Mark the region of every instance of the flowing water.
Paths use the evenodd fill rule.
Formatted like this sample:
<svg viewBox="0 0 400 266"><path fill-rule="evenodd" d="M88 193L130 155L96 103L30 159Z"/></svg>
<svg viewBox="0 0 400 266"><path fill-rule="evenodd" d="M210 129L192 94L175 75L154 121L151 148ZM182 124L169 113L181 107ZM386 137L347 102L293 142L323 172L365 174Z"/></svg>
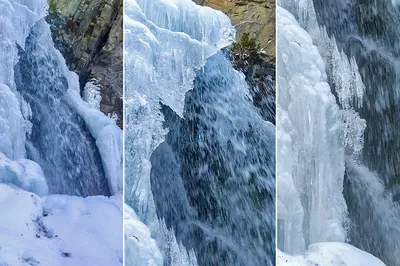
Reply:
<svg viewBox="0 0 400 266"><path fill-rule="evenodd" d="M234 39L234 30L226 16L209 8L198 6L187 0L162 1L130 0L126 4L127 18L125 23L126 37L126 90L126 127L127 131L126 150L127 179L126 184L126 201L149 228L162 254L166 265L174 265L170 250L177 246L174 241L184 244L176 253L184 255L185 249L193 251L190 256L195 256L197 265L273 265L275 254L274 248L275 220L275 137L274 126L263 119L251 101L251 96L243 74L235 71L221 49L229 45ZM135 248L135 239L127 239L128 251ZM165 227L169 228L170 232L165 232ZM128 252L127 256L136 256ZM193 265L186 261L184 265Z"/></svg>
<svg viewBox="0 0 400 266"><path fill-rule="evenodd" d="M275 220L274 215L275 158L274 127L263 120L247 97L247 85L242 76L234 70L222 53L209 58L204 68L197 72L193 91L187 92L183 119L178 118L168 107L164 107L165 123L170 130L165 142L152 154L152 189L155 199L158 215L165 218L167 225L175 228L177 238L186 246L195 250L199 265L273 265L274 257ZM163 185L171 181L175 180L178 185L175 193L164 189Z"/></svg>
<svg viewBox="0 0 400 266"><path fill-rule="evenodd" d="M65 74L65 68L61 65L62 61L59 54L52 45L50 31L47 24L41 19L32 29L26 41L24 50L20 49L20 59L15 68L17 90L30 107L31 111L32 132L28 138L28 158L39 163L47 177L50 193L86 196L93 195L110 195L100 156L95 140L89 132L83 119L69 105L65 96L69 87L68 78Z"/></svg>
<svg viewBox="0 0 400 266"><path fill-rule="evenodd" d="M49 26L44 19L47 14L47 1L17 1L1 0L0 5L2 16L0 28L2 50L0 67L2 71L0 82L0 100L2 104L0 115L0 134L3 138L0 142L0 152L6 158L0 165L1 180L9 181L17 185L31 183L32 192L83 196L98 195L109 195L117 192L120 188L115 180L120 180L122 172L116 170L122 160L122 133L112 121L99 111L91 108L80 97L78 78L75 74L69 71L61 54L54 47ZM109 155L115 158L110 160Z"/></svg>

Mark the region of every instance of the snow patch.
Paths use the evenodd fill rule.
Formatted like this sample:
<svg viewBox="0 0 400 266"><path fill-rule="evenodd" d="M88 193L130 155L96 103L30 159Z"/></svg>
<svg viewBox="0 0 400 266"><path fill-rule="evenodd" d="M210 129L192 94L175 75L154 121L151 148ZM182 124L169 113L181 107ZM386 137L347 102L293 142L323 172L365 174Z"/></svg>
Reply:
<svg viewBox="0 0 400 266"><path fill-rule="evenodd" d="M50 266L57 265L65 266L74 265L78 266L95 265L122 265L122 201L121 197L106 198L101 196L84 198L59 195L54 195L41 198L35 194L24 191L4 184L0 184L0 211L3 215L0 221L0 262L15 266L32 265Z"/></svg>
<svg viewBox="0 0 400 266"><path fill-rule="evenodd" d="M277 249L277 265L282 266L313 266L317 265L326 266L387 266L382 261L368 253L354 247L348 244L335 242L329 243L318 243L310 245L308 250L304 256L294 256L288 255Z"/></svg>

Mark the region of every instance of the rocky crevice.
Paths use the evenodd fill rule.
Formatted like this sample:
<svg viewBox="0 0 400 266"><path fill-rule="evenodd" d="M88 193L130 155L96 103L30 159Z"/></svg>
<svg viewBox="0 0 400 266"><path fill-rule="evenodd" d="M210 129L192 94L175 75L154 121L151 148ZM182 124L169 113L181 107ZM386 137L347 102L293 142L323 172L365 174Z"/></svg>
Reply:
<svg viewBox="0 0 400 266"><path fill-rule="evenodd" d="M99 109L107 115L117 117L117 124L122 128L123 120L123 16L123 0L49 0L49 14L46 19L50 25L53 39L57 48L63 55L69 68L79 75L81 91L89 80L93 80L95 84L99 86L102 98Z"/></svg>

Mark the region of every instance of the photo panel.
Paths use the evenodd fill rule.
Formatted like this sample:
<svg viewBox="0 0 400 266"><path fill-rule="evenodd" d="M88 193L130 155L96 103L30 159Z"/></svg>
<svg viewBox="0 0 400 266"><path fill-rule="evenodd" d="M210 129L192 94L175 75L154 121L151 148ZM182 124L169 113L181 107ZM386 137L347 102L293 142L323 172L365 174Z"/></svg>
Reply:
<svg viewBox="0 0 400 266"><path fill-rule="evenodd" d="M399 17L400 11L397 1L363 1L281 0L277 9L277 225L277 265L358 265L391 266L400 265L400 257L398 251L400 246L399 227L400 221L399 196L399 118L398 91L399 87L398 68Z"/></svg>
<svg viewBox="0 0 400 266"><path fill-rule="evenodd" d="M125 266L142 265L239 265L270 266L275 265L275 196L275 1L259 1L125 0L124 36L125 134Z"/></svg>
<svg viewBox="0 0 400 266"><path fill-rule="evenodd" d="M1 0L0 5L0 212L0 265L42 265L46 266L63 265L85 266L90 265L104 266L123 265L123 133L122 129L123 121L123 6L121 1L13 0Z"/></svg>

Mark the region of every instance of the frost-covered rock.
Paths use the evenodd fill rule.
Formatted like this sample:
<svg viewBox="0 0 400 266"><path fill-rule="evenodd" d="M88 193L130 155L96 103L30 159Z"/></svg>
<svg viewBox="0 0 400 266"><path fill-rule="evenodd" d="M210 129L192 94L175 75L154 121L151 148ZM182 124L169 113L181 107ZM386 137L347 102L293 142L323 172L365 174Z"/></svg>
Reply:
<svg viewBox="0 0 400 266"><path fill-rule="evenodd" d="M348 244L335 242L329 243L317 243L311 245L305 255L295 256L288 255L278 250L277 255L277 265L282 266L313 266L317 265L326 266L385 266L385 264L377 258L370 254L354 247Z"/></svg>

